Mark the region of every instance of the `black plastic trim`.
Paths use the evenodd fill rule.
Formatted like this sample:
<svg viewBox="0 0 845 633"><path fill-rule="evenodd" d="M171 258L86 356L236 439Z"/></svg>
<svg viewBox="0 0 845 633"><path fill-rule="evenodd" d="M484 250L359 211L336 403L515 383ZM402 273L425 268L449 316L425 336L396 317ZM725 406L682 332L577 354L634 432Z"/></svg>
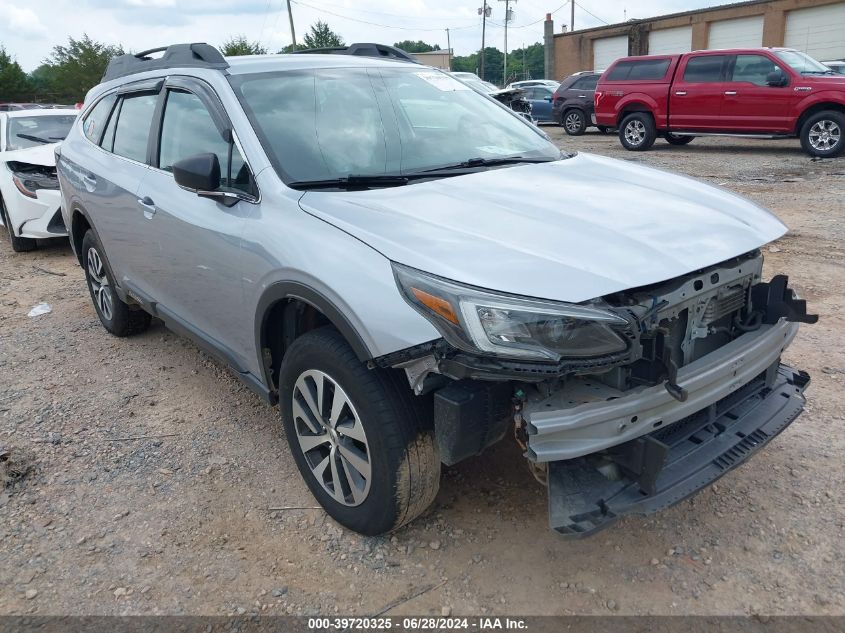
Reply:
<svg viewBox="0 0 845 633"><path fill-rule="evenodd" d="M106 82L123 77L152 70L175 68L204 68L223 71L229 68L229 64L216 48L206 43L192 43L188 44L178 44L152 49L136 54L127 54L112 58L100 82ZM158 52L165 53L159 58L150 58L149 55Z"/></svg>

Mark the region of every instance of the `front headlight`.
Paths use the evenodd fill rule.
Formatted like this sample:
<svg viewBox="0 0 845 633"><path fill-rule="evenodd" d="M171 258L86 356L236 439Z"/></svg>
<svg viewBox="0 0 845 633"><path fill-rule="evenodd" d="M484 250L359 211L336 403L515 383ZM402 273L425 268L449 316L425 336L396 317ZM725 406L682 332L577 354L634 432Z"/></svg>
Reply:
<svg viewBox="0 0 845 633"><path fill-rule="evenodd" d="M533 299L496 293L452 282L394 262L393 268L397 283L406 301L437 328L446 340L456 347L474 353L480 352L511 358L559 361L563 358L589 358L621 352L627 349L627 343L613 328L624 328L628 322L619 315L599 307Z"/></svg>

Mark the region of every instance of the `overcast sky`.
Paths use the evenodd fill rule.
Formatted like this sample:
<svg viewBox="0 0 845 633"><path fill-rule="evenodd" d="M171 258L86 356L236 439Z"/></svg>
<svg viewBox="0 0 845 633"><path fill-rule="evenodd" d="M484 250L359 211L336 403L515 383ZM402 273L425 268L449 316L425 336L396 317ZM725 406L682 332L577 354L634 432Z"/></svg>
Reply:
<svg viewBox="0 0 845 633"><path fill-rule="evenodd" d="M55 44L66 43L68 36L78 37L87 32L92 38L138 51L171 43L203 41L220 45L231 35L243 34L274 52L291 42L285 0L0 0L0 43L29 72L41 63ZM477 11L483 0L296 0L292 6L298 41L316 19L323 19L349 43L359 41L394 42L407 39L420 39L446 47L446 28L451 28L453 48L459 56L480 48L481 26ZM624 21L626 16L641 18L725 3L718 0L653 0L645 2L629 0L577 0L575 22L577 29ZM569 21L569 5L562 0L517 0L514 6L516 16L509 29L509 48L542 41L544 15L553 10L556 30ZM487 30L488 44L503 49L504 0L487 0L494 11Z"/></svg>

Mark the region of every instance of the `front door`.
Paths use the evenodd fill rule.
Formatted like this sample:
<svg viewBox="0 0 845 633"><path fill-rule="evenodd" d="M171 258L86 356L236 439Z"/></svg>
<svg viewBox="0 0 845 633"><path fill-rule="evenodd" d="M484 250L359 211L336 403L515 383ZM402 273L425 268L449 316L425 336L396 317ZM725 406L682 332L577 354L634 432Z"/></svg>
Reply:
<svg viewBox="0 0 845 633"><path fill-rule="evenodd" d="M671 86L669 116L669 127L673 130L718 130L723 128L720 116L725 87L724 79L729 56L722 54L705 54L687 57L682 63L682 67L677 70L675 82Z"/></svg>
<svg viewBox="0 0 845 633"><path fill-rule="evenodd" d="M145 276L156 279L155 298L160 314L206 342L236 368L244 370L247 360L233 350L251 349L253 332L243 321L244 311L240 262L241 237L246 219L256 208L244 199L228 207L218 200L202 197L177 185L172 174L172 164L198 154L211 153L218 157L221 173L221 190L249 195L255 190L253 179L237 145L233 142L231 129L221 129L221 121L229 121L221 111L210 112L216 105L208 99L207 90L197 92L168 86L161 123L160 141L155 149L150 171L138 194L153 209L146 219L156 239L146 263ZM244 336L249 338L249 345L244 345Z"/></svg>
<svg viewBox="0 0 845 633"><path fill-rule="evenodd" d="M791 131L793 123L789 117L792 104L796 98L791 79L784 85L770 86L766 80L771 73L781 71L785 77L790 77L782 65L767 55L761 54L737 54L731 66L728 80L725 84L725 97L722 104L721 116L725 129L733 131L786 133Z"/></svg>

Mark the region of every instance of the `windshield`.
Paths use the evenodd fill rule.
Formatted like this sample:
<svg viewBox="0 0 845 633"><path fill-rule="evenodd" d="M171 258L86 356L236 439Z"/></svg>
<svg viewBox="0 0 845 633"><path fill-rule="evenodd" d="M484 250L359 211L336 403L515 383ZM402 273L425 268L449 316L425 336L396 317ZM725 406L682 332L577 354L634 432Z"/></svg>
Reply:
<svg viewBox="0 0 845 633"><path fill-rule="evenodd" d="M231 76L230 81L263 145L281 178L289 184L362 176L404 175L451 166L476 159L488 161L519 157L529 160L559 160L563 154L543 133L497 104L445 73L433 69L400 67L374 70L344 68L252 74Z"/></svg>
<svg viewBox="0 0 845 633"><path fill-rule="evenodd" d="M788 50L774 51L775 55L794 70L802 74L831 74L830 69L803 52Z"/></svg>
<svg viewBox="0 0 845 633"><path fill-rule="evenodd" d="M45 144L54 143L64 140L68 134L76 118L74 115L57 115L53 116L21 117L10 117L8 121L7 140L7 151L29 148Z"/></svg>

